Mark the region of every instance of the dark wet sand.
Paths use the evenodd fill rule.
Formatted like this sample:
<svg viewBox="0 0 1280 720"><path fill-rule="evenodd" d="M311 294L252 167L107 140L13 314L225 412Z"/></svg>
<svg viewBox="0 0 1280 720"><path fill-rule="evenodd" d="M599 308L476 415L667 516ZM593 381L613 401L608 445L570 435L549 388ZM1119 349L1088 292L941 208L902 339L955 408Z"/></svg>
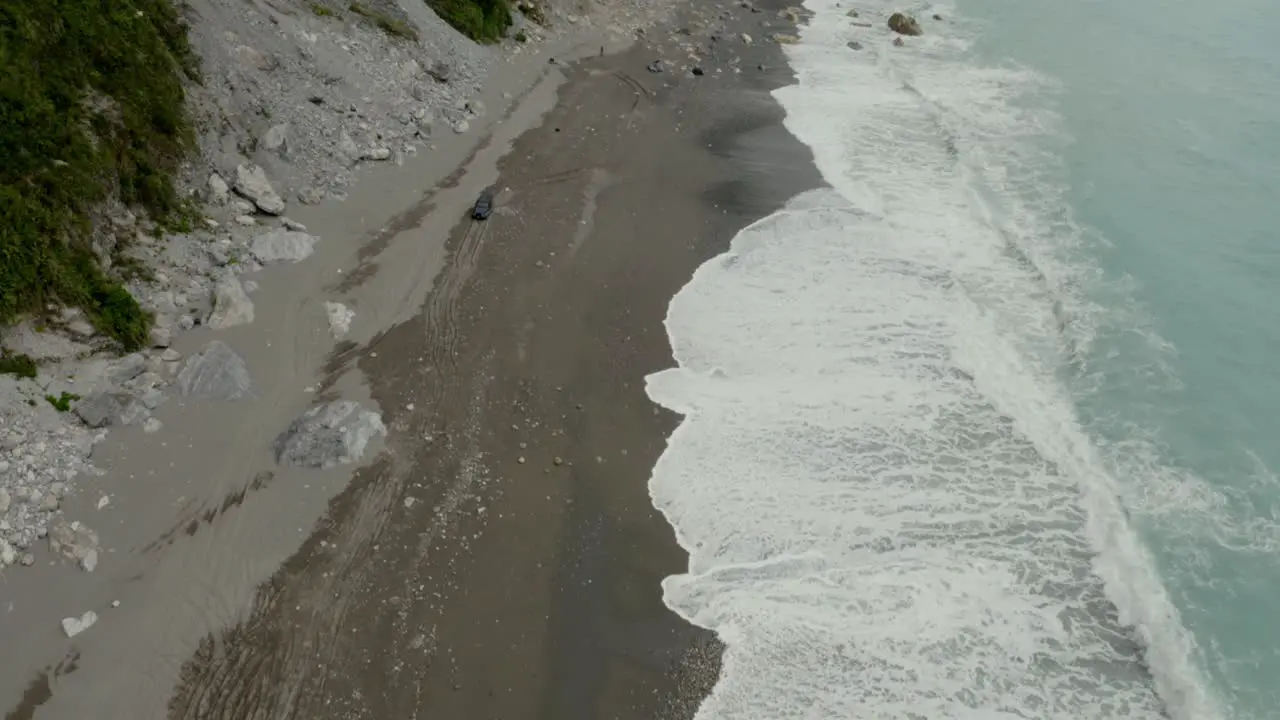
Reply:
<svg viewBox="0 0 1280 720"><path fill-rule="evenodd" d="M663 322L668 302L700 263L725 249L737 230L819 182L808 152L780 126L782 113L767 91L791 80L778 46L759 42L767 32L791 32L772 8L755 14L734 5L721 20L708 16L685 35L666 29L650 36L707 48L703 78L678 69L686 52L645 46L576 66L543 126L522 136L501 166L497 212L485 223L464 222L451 235L448 262L421 315L345 356L367 374L392 431L386 456L357 476L304 547L262 588L249 620L205 642L200 653L186 662L169 717L234 719L417 718L689 718L718 677L721 650L712 634L682 621L662 604L660 582L686 567L687 558L648 496L648 476L678 418L650 403L643 390L644 375L673 365ZM667 73L647 73L644 67L656 57L667 58ZM758 37L754 46L736 40L744 30ZM708 38L721 25L726 33L719 43Z"/></svg>

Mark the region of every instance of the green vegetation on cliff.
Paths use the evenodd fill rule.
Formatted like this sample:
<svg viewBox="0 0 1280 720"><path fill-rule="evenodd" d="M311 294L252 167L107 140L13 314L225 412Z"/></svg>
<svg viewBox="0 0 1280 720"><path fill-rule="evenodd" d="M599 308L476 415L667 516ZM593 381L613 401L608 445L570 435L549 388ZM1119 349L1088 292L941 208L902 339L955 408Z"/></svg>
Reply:
<svg viewBox="0 0 1280 720"><path fill-rule="evenodd" d="M38 370L37 365L33 359L26 355L21 354L11 355L0 349L0 374L9 374L21 378L37 378Z"/></svg>
<svg viewBox="0 0 1280 720"><path fill-rule="evenodd" d="M477 42L484 43L498 42L512 22L508 0L426 0L427 4L444 20L458 31Z"/></svg>
<svg viewBox="0 0 1280 720"><path fill-rule="evenodd" d="M6 323L23 313L40 311L52 302L82 307L97 329L131 349L145 342L150 319L118 281L103 271L91 247L90 210L113 196L162 220L183 209L173 184L173 174L193 139L184 104L183 79L197 77L196 60L188 45L186 30L170 0L3 0L0 4L0 192L0 323Z"/></svg>
<svg viewBox="0 0 1280 720"><path fill-rule="evenodd" d="M414 28L403 22L381 12L364 6L358 3L352 2L349 7L351 11L371 21L386 33L398 37L415 41L419 39L418 33Z"/></svg>

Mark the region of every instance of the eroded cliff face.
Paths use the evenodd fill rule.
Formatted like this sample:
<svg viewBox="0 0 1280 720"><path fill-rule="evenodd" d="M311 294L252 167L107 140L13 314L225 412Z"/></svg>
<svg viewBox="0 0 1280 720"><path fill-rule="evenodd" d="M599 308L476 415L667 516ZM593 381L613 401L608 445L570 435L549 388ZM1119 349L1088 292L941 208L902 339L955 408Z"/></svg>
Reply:
<svg viewBox="0 0 1280 720"><path fill-rule="evenodd" d="M479 44L444 21L422 0L121 0L116 15L93 15L79 3L17 0L0 8L0 23L7 25L5 56L29 59L42 73L7 74L0 84L0 154L13 160L1 168L0 279L0 437L0 567L33 562L30 550L59 517L59 498L73 488L72 478L92 469L88 456L107 425L133 424L155 429L150 412L164 399L182 357L169 347L174 336L196 325L231 326L253 320L252 283L239 276L271 262L295 262L316 239L287 215L300 204L342 199L361 166L403 162L410 154L431 152L433 136L463 133L485 109L475 96L491 61L551 31L513 11L513 22L485 26L513 37ZM537 16L551 26L558 11L547 5ZM65 19L62 36L50 30Z"/></svg>
<svg viewBox="0 0 1280 720"><path fill-rule="evenodd" d="M202 61L204 84L193 91L190 105L200 128L200 146L211 170L230 182L239 164L249 161L261 166L286 202L316 202L331 195L341 196L350 179L350 169L361 162L392 161L410 145L429 141L430 135L465 117L461 105L475 93L495 48L478 45L451 28L419 0L381 0L344 6L331 0L326 4L304 0L189 0L190 42ZM192 188L206 187L210 201L222 202L221 194L196 172L188 179Z"/></svg>

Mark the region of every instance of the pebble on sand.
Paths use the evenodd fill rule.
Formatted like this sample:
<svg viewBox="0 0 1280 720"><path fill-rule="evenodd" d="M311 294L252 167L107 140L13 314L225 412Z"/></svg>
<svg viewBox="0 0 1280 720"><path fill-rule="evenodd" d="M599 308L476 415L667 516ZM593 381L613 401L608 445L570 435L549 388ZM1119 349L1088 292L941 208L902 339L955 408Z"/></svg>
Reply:
<svg viewBox="0 0 1280 720"><path fill-rule="evenodd" d="M342 339L348 332L355 313L342 303L332 302L326 302L324 305L332 336L336 339Z"/></svg>
<svg viewBox="0 0 1280 720"><path fill-rule="evenodd" d="M61 624L63 630L68 638L72 638L90 628L96 623L98 618L95 612L88 611L78 618L70 617L62 619Z"/></svg>

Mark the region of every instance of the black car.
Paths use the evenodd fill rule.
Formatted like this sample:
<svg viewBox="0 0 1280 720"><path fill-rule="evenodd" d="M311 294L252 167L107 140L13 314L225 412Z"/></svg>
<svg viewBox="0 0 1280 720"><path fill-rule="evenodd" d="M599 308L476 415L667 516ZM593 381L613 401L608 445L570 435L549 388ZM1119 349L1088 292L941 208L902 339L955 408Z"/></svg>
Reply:
<svg viewBox="0 0 1280 720"><path fill-rule="evenodd" d="M474 204L471 216L476 220L485 220L491 215L493 208L494 196L491 191L486 190L480 194Z"/></svg>

